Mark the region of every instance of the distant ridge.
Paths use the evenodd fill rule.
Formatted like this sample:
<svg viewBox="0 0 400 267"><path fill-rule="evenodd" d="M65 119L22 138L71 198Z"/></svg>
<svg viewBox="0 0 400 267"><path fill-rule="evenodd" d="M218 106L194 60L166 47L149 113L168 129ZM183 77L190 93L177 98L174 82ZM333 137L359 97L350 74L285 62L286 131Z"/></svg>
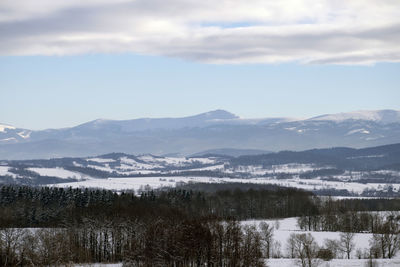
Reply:
<svg viewBox="0 0 400 267"><path fill-rule="evenodd" d="M332 121L341 122L347 120L359 120L372 121L384 124L393 123L400 123L400 111L394 110L378 110L374 111L368 110L360 110L362 111L357 111L345 113L329 114L314 117L308 120L328 120Z"/></svg>
<svg viewBox="0 0 400 267"><path fill-rule="evenodd" d="M220 149L213 149L207 150L192 154L191 157L195 157L211 155L217 155L226 156L237 157L247 155L255 155L268 154L273 152L271 151L264 150L250 149L242 149L226 148L222 148Z"/></svg>
<svg viewBox="0 0 400 267"><path fill-rule="evenodd" d="M145 118L129 120L111 120L99 119L70 128L52 129L36 131L18 128L4 124L0 124L0 159L29 159L63 157L80 157L111 153L115 151L131 154L151 154L156 155L175 154L185 156L191 155L203 151L233 156L284 150L305 150L313 148L334 147L349 147L358 148L391 144L400 142L400 111L392 110L362 111L323 115L307 119L298 120L291 118L270 118L246 119L224 110L215 110L196 115L179 118ZM217 151L222 148L233 149L230 151ZM242 152L243 149L250 152Z"/></svg>

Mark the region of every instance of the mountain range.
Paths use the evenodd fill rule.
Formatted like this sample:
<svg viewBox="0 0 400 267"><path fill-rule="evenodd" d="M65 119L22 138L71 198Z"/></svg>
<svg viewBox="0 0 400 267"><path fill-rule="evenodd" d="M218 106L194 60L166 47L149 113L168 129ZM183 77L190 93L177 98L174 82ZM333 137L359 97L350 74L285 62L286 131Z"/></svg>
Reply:
<svg viewBox="0 0 400 267"><path fill-rule="evenodd" d="M307 150L305 149L343 146L357 148L390 144L400 142L400 111L392 110L362 111L323 115L306 119L279 118L244 119L224 110L216 110L198 115L180 118L145 118L129 120L95 120L70 128L39 130L31 130L0 124L0 159L30 159L64 157L82 157L117 152L136 154L150 153L156 155L175 154L184 156L199 153L207 154L207 151L230 150L236 156L246 154L245 151L253 151L256 155L258 151Z"/></svg>

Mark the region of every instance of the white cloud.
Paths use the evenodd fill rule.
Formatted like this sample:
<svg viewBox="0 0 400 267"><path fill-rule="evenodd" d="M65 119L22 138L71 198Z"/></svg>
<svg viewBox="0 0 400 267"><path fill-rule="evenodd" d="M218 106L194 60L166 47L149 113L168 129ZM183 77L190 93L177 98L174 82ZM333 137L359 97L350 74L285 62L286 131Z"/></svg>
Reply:
<svg viewBox="0 0 400 267"><path fill-rule="evenodd" d="M152 55L160 55L210 63L271 63L293 61L304 63L343 64L372 64L378 62L400 62L400 2L396 0L279 0L218 0L117 0L2 0L0 4L0 55L63 55L87 53L110 53L129 52Z"/></svg>

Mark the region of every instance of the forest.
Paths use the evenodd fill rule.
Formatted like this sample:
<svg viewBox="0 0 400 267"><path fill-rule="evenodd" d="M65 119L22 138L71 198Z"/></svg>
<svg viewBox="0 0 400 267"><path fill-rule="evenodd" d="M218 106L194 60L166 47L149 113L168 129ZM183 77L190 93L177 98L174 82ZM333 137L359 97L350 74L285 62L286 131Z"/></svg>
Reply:
<svg viewBox="0 0 400 267"><path fill-rule="evenodd" d="M181 188L153 191L144 191L139 195L129 192L116 193L112 191L84 189L17 186L0 186L0 266L60 265L70 263L122 262L127 266L265 266L265 259L273 256L271 252L273 227L266 223L255 226L242 225L240 221L248 219L259 219L299 217L299 225L305 230L356 232L368 231L377 235L377 244L385 242L384 250L377 248L373 257L391 257L399 249L384 240L388 234L398 237L398 217L385 218L369 211L400 210L400 200L396 199L342 200L322 199L309 192L296 189L242 184L200 184L190 188ZM311 266L312 262L310 258L331 258L335 247L316 248L310 235L293 235L291 241L292 247L292 256L303 260L303 266ZM305 253L305 249L313 249L309 254Z"/></svg>

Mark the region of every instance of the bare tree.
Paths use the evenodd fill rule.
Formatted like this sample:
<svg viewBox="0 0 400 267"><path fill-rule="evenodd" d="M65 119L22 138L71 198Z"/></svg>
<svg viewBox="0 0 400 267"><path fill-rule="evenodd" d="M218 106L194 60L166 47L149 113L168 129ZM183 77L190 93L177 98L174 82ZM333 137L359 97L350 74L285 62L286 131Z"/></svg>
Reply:
<svg viewBox="0 0 400 267"><path fill-rule="evenodd" d="M286 250L289 258L295 258L296 254L295 253L295 233L292 233L289 237L286 243Z"/></svg>
<svg viewBox="0 0 400 267"><path fill-rule="evenodd" d="M4 266L12 266L20 264L21 259L19 254L21 247L21 242L26 234L26 230L18 228L5 228L0 230L0 263Z"/></svg>
<svg viewBox="0 0 400 267"><path fill-rule="evenodd" d="M300 264L303 267L313 267L318 265L318 261L316 258L317 253L318 249L318 246L313 237L311 234L293 234L295 235L291 235L289 239L293 239L294 240L290 241L294 246L294 250L295 256L299 258Z"/></svg>
<svg viewBox="0 0 400 267"><path fill-rule="evenodd" d="M355 246L354 242L353 241L354 237L354 233L349 232L345 232L340 234L339 246L341 251L347 254L347 259L350 259L351 253L353 250Z"/></svg>
<svg viewBox="0 0 400 267"><path fill-rule="evenodd" d="M326 249L330 250L332 253L333 258L337 258L341 252L340 248L339 243L337 240L331 239L325 239L324 241L324 245Z"/></svg>
<svg viewBox="0 0 400 267"><path fill-rule="evenodd" d="M280 258L282 257L281 250L281 246L282 248L281 242L280 242L276 240L273 241L272 250L272 257L275 258Z"/></svg>
<svg viewBox="0 0 400 267"><path fill-rule="evenodd" d="M371 249L375 257L392 258L396 253L399 249L400 235L400 227L399 225L400 221L400 217L393 215L395 214L391 214L384 220L380 220L380 223L375 226L375 233L370 241L371 245Z"/></svg>
<svg viewBox="0 0 400 267"><path fill-rule="evenodd" d="M261 237L255 226L245 226L243 227L243 231L242 258L242 266L249 266L260 267L264 266L264 263L262 259L261 244Z"/></svg>
<svg viewBox="0 0 400 267"><path fill-rule="evenodd" d="M273 238L273 232L274 228L272 226L265 222L261 222L259 225L259 228L261 232L261 237L265 247L265 256L266 258L270 258L273 241L272 236Z"/></svg>
<svg viewBox="0 0 400 267"><path fill-rule="evenodd" d="M392 258L395 255L399 248L400 236L400 229L399 225L400 219L398 216L396 218L394 214L390 214L387 218L382 228L383 235L384 241L386 244L387 250L387 254L388 258Z"/></svg>

